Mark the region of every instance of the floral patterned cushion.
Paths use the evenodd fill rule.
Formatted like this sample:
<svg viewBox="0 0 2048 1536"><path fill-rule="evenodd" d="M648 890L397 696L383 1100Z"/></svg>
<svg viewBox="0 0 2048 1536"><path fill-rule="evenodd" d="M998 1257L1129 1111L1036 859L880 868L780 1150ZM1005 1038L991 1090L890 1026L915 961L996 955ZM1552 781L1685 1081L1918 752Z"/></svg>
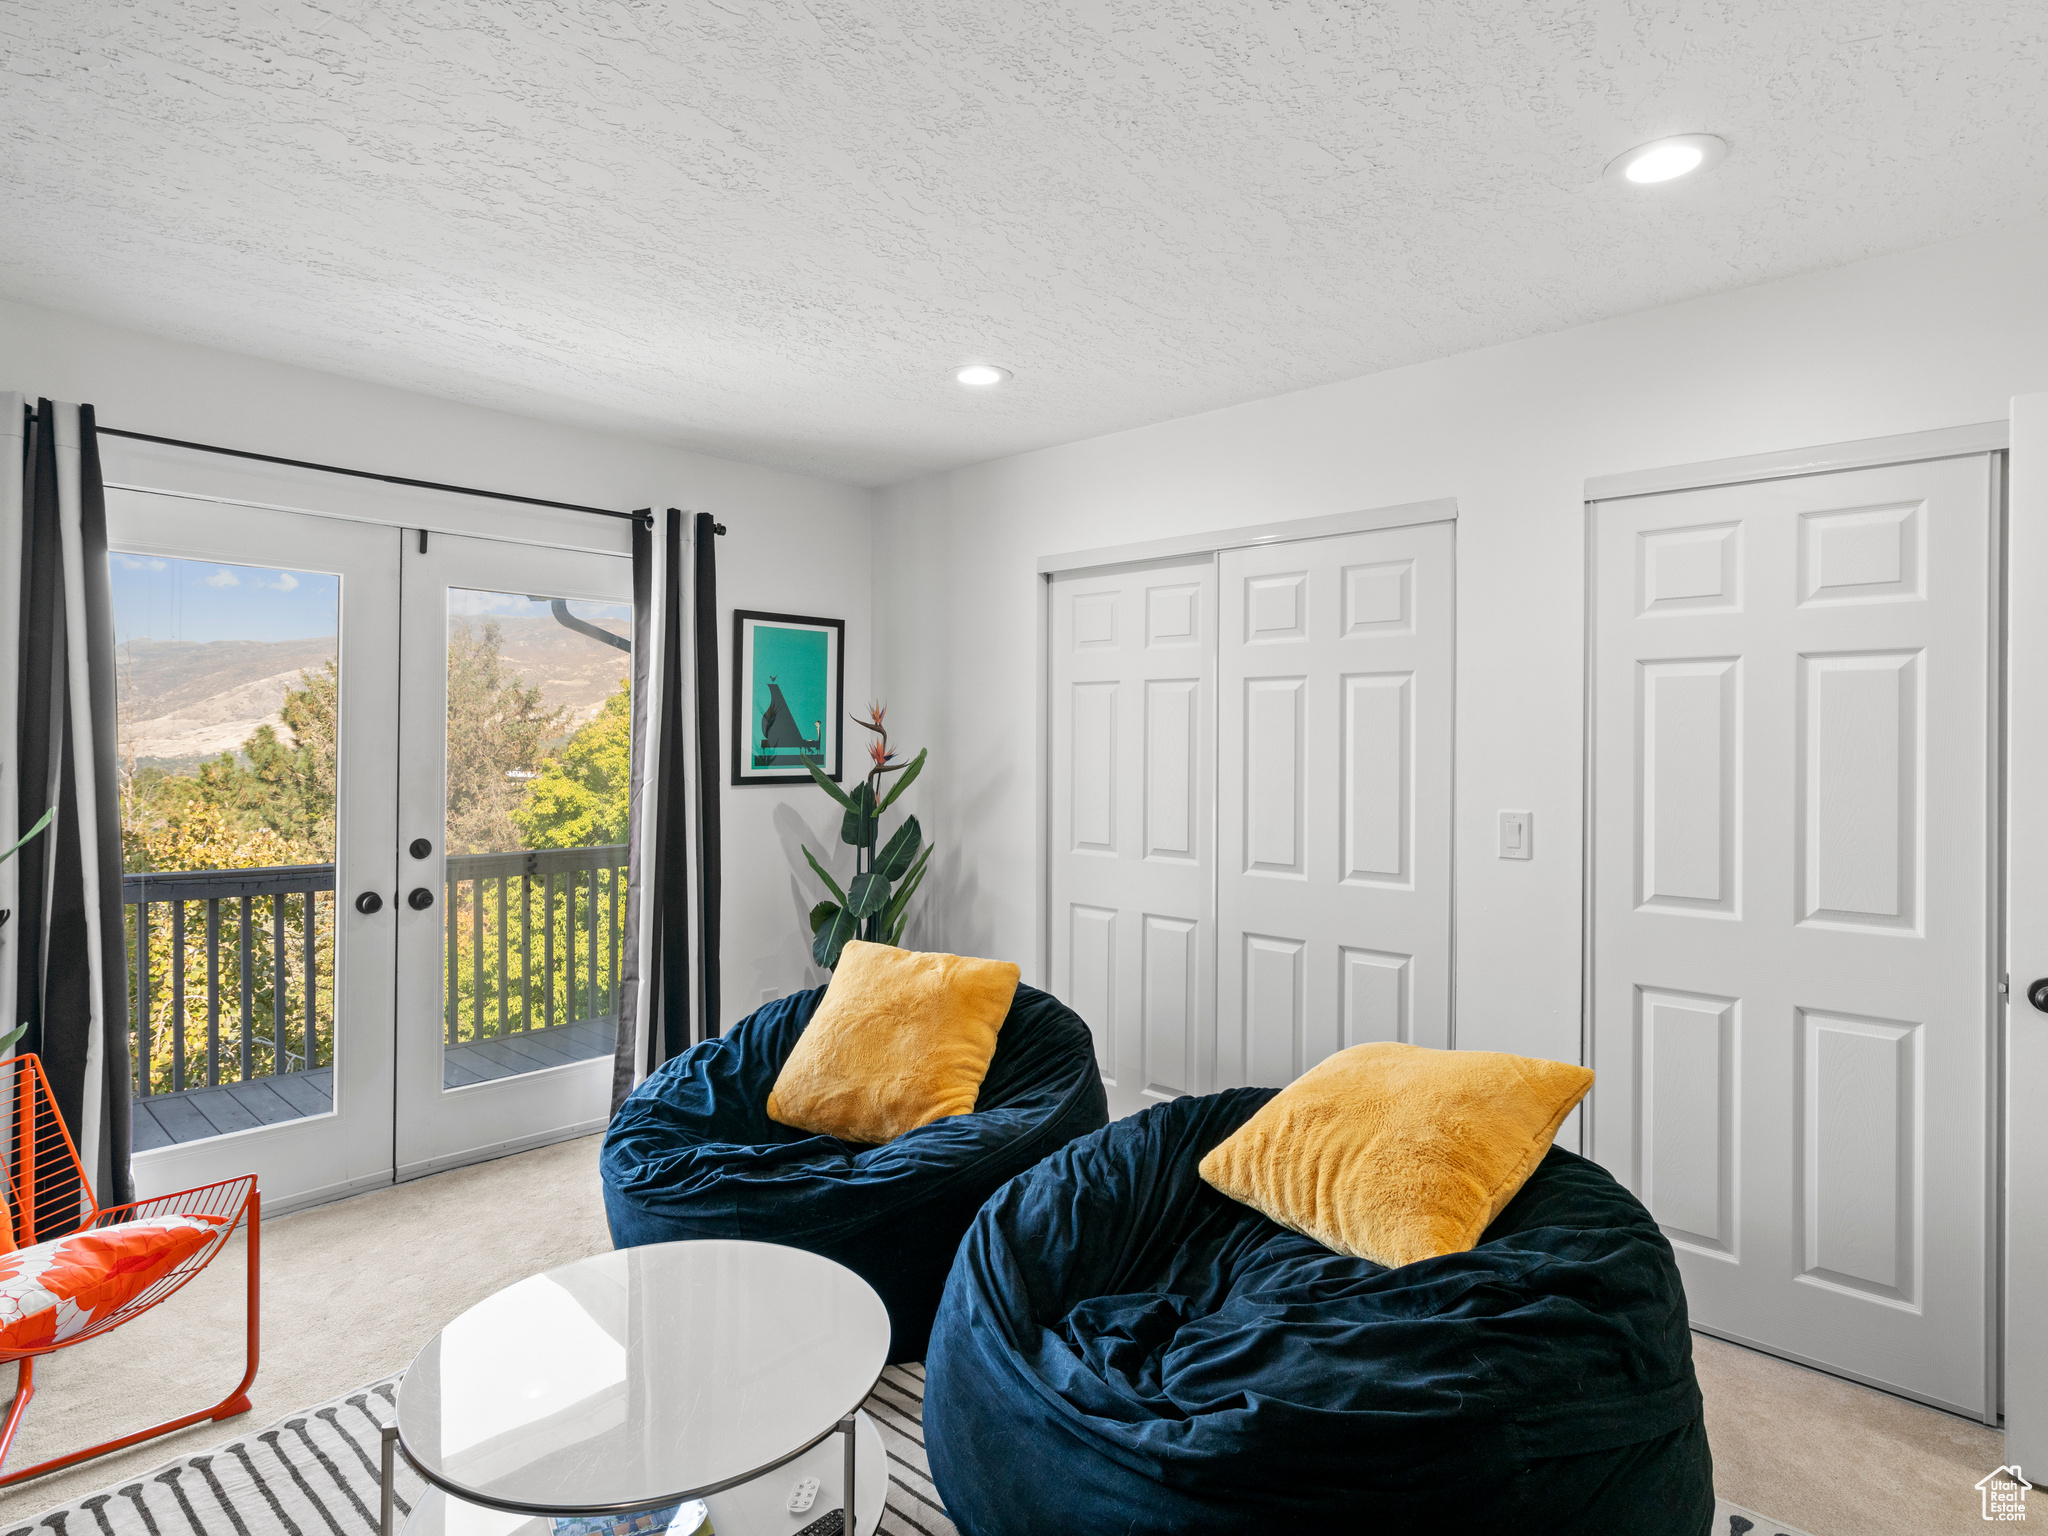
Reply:
<svg viewBox="0 0 2048 1536"><path fill-rule="evenodd" d="M157 1282L184 1261L219 1239L229 1218L213 1215L167 1214L90 1229L0 1255L0 1359L50 1348L76 1337Z"/></svg>

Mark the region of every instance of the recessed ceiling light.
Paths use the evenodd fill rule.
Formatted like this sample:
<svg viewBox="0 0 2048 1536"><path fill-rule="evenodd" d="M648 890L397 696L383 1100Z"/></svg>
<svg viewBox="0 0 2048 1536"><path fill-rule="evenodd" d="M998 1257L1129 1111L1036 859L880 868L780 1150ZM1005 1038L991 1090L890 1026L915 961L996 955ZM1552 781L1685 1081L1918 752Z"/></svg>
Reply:
<svg viewBox="0 0 2048 1536"><path fill-rule="evenodd" d="M976 388L985 388L1002 384L1012 377L1009 370L989 364L975 363L960 367L953 376L960 385Z"/></svg>
<svg viewBox="0 0 2048 1536"><path fill-rule="evenodd" d="M1617 157L1606 169L1607 179L1638 186L1662 184L1712 167L1726 154L1727 143L1717 136L1706 134L1688 134L1663 138L1636 147Z"/></svg>

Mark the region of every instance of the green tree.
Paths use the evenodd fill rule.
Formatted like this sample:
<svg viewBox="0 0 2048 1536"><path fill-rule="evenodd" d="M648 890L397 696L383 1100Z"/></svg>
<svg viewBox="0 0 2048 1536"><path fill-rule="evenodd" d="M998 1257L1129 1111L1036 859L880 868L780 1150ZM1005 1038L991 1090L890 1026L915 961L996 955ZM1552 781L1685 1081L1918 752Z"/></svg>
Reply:
<svg viewBox="0 0 2048 1536"><path fill-rule="evenodd" d="M525 847L583 847L618 844L626 841L631 755L631 719L629 683L623 679L593 718L575 732L528 786L524 799L510 813Z"/></svg>
<svg viewBox="0 0 2048 1536"><path fill-rule="evenodd" d="M501 656L502 630L494 620L477 627L460 618L451 624L448 663L447 796L447 852L459 854L511 851L522 847L513 812L546 764L548 744L559 730L567 710L545 708L540 687L526 687Z"/></svg>

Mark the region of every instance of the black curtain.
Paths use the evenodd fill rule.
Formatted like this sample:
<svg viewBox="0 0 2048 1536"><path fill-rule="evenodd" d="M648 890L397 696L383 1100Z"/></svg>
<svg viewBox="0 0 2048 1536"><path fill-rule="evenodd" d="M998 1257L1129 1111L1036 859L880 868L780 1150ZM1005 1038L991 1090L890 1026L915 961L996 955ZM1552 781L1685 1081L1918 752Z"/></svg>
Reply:
<svg viewBox="0 0 2048 1536"><path fill-rule="evenodd" d="M705 1038L721 1033L720 988L721 873L722 843L719 762L719 635L715 537L726 531L709 513L696 514L694 539L697 742L698 757L701 884L701 999Z"/></svg>
<svg viewBox="0 0 2048 1536"><path fill-rule="evenodd" d="M685 513L669 507L657 532L652 515L636 526L633 539L635 605L633 766L628 818L629 876L626 921L629 942L624 972L612 1098L614 1110L640 1078L693 1045L691 890L688 777L693 768L700 775L697 988L704 1036L718 1033L719 862L716 605L714 534L724 531L700 514L686 539ZM687 658L693 649L698 701L694 720L684 706ZM687 562L697 611L695 626L687 625L683 590Z"/></svg>
<svg viewBox="0 0 2048 1536"><path fill-rule="evenodd" d="M16 856L14 914L3 932L12 948L14 1020L28 1025L19 1049L39 1055L102 1206L131 1201L127 963L122 901L122 853L117 774L115 677L104 499L92 407L60 405L44 399L25 420L21 448L20 584L15 713L8 732L17 826L25 830L54 806L52 827Z"/></svg>

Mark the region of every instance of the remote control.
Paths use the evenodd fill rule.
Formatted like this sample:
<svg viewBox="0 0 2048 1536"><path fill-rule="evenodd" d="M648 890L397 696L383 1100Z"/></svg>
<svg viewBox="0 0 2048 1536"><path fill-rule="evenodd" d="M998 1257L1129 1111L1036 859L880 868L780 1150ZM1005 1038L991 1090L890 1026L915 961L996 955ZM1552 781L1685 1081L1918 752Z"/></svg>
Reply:
<svg viewBox="0 0 2048 1536"><path fill-rule="evenodd" d="M787 1510L794 1515L808 1511L814 1503L820 1488L820 1481L814 1477L805 1477L794 1487L787 1501Z"/></svg>
<svg viewBox="0 0 2048 1536"><path fill-rule="evenodd" d="M824 1516L798 1531L795 1536L840 1536L844 1528L844 1515L842 1510L834 1509Z"/></svg>

